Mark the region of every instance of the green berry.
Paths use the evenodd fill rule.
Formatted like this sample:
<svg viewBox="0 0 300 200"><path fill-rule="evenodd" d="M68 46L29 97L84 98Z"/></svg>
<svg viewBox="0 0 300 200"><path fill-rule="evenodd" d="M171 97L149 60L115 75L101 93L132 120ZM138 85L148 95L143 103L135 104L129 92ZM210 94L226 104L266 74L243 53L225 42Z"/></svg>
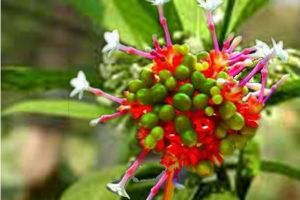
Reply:
<svg viewBox="0 0 300 200"><path fill-rule="evenodd" d="M164 129L162 127L158 126L154 127L150 132L150 136L151 134L153 138L157 141L162 139L164 135Z"/></svg>
<svg viewBox="0 0 300 200"><path fill-rule="evenodd" d="M217 78L220 78L227 79L229 76L227 73L222 71L223 72L220 72L218 73Z"/></svg>
<svg viewBox="0 0 300 200"><path fill-rule="evenodd" d="M185 145L191 146L196 144L198 140L198 138L197 133L193 130L188 130L184 132L182 132L180 133L181 137L182 140Z"/></svg>
<svg viewBox="0 0 300 200"><path fill-rule="evenodd" d="M138 91L136 95L137 98L140 103L145 104L152 104L153 100L153 98L151 94L151 91L148 89L144 88L139 90Z"/></svg>
<svg viewBox="0 0 300 200"><path fill-rule="evenodd" d="M173 120L173 119L175 116L175 109L170 105L164 105L159 112L159 118L163 121L167 122Z"/></svg>
<svg viewBox="0 0 300 200"><path fill-rule="evenodd" d="M193 85L195 89L199 90L201 87L201 86L206 79L204 75L200 72L198 71L196 71L192 74L191 78L191 82Z"/></svg>
<svg viewBox="0 0 300 200"><path fill-rule="evenodd" d="M184 93L189 96L193 96L192 95L194 91L194 88L192 84L191 83L187 83L183 85L179 87L179 88L178 92L183 93Z"/></svg>
<svg viewBox="0 0 300 200"><path fill-rule="evenodd" d="M226 122L230 129L234 130L238 131L236 130L241 130L244 126L245 125L245 121L243 117L240 113L236 112L231 118L226 121Z"/></svg>
<svg viewBox="0 0 300 200"><path fill-rule="evenodd" d="M165 87L166 86L168 90L172 91L172 90L176 89L177 83L176 79L173 77L171 77L167 79L165 83Z"/></svg>
<svg viewBox="0 0 300 200"><path fill-rule="evenodd" d="M201 161L196 167L196 172L199 176L203 177L212 175L214 171L213 170L213 166L211 162L209 161Z"/></svg>
<svg viewBox="0 0 300 200"><path fill-rule="evenodd" d="M149 112L151 113L148 113L144 114L141 118L141 125L146 128L150 129L157 125L158 121L158 118L156 114Z"/></svg>
<svg viewBox="0 0 300 200"><path fill-rule="evenodd" d="M134 81L130 81L129 86L129 91L134 93L138 91L140 89L145 87L142 81L140 80L132 80Z"/></svg>
<svg viewBox="0 0 300 200"><path fill-rule="evenodd" d="M212 97L212 102L217 105L220 105L222 103L223 99L223 97L219 94L215 95Z"/></svg>
<svg viewBox="0 0 300 200"><path fill-rule="evenodd" d="M175 128L178 133L182 133L192 128L192 125L190 120L187 116L183 115L179 115L179 116L175 118Z"/></svg>
<svg viewBox="0 0 300 200"><path fill-rule="evenodd" d="M179 53L183 55L186 55L189 51L189 46L186 44L180 45L174 44L176 45L173 45L174 50Z"/></svg>
<svg viewBox="0 0 300 200"><path fill-rule="evenodd" d="M207 80L203 82L200 86L200 91L206 94L210 94L210 89L214 86L216 85L216 81L214 79L208 78L209 79L205 79Z"/></svg>
<svg viewBox="0 0 300 200"><path fill-rule="evenodd" d="M214 109L212 107L208 106L207 106L204 111L206 112L204 113L208 116L212 116L214 113Z"/></svg>
<svg viewBox="0 0 300 200"><path fill-rule="evenodd" d="M171 72L168 70L161 70L159 74L159 76L160 80L164 82L165 81L172 76Z"/></svg>
<svg viewBox="0 0 300 200"><path fill-rule="evenodd" d="M224 139L223 141L222 139L219 149L221 154L225 156L227 156L231 155L234 152L235 148L234 150L234 146L233 142L228 139Z"/></svg>
<svg viewBox="0 0 300 200"><path fill-rule="evenodd" d="M195 56L191 54L188 54L184 56L184 60L183 58L182 64L186 66L190 69L193 70L195 65L197 61L197 60L196 56Z"/></svg>
<svg viewBox="0 0 300 200"><path fill-rule="evenodd" d="M126 96L126 97L129 102L133 102L135 100L135 96L137 96L133 93L128 93Z"/></svg>
<svg viewBox="0 0 300 200"><path fill-rule="evenodd" d="M179 65L175 70L175 75L176 79L180 80L184 80L188 78L190 74L190 69L187 67L183 65Z"/></svg>
<svg viewBox="0 0 300 200"><path fill-rule="evenodd" d="M198 94L194 96L193 99L193 105L198 109L204 109L204 107L206 107L208 103L208 99L207 95L203 94Z"/></svg>
<svg viewBox="0 0 300 200"><path fill-rule="evenodd" d="M212 96L220 94L220 90L219 87L215 86L214 86L210 89L210 93Z"/></svg>
<svg viewBox="0 0 300 200"><path fill-rule="evenodd" d="M157 143L156 139L150 134L146 136L144 140L144 146L148 149L154 149Z"/></svg>
<svg viewBox="0 0 300 200"><path fill-rule="evenodd" d="M154 82L154 77L153 73L149 70L147 69L145 69L141 71L140 77L143 83L148 87L152 86L152 85Z"/></svg>
<svg viewBox="0 0 300 200"><path fill-rule="evenodd" d="M242 90L243 91L243 95L246 96L247 95L249 91L248 87L244 86Z"/></svg>
<svg viewBox="0 0 300 200"><path fill-rule="evenodd" d="M154 106L153 107L153 112L157 114L159 113L162 106L160 105L156 105Z"/></svg>
<svg viewBox="0 0 300 200"><path fill-rule="evenodd" d="M177 107L177 109L182 111L186 111L190 110L192 105L192 101L191 101L190 97L183 93L176 93L173 97L173 104L176 109Z"/></svg>
<svg viewBox="0 0 300 200"><path fill-rule="evenodd" d="M165 100L165 96L166 97L168 92L165 86L159 83L157 84L155 84L151 89L151 94L154 102L161 102Z"/></svg>
<svg viewBox="0 0 300 200"><path fill-rule="evenodd" d="M223 118L221 119L227 120L232 117L235 113L236 111L236 107L234 103L230 102L226 102L219 108L220 116Z"/></svg>
<svg viewBox="0 0 300 200"><path fill-rule="evenodd" d="M202 60L208 57L209 55L209 53L205 51L201 51L203 52L198 53L196 56L198 60Z"/></svg>
<svg viewBox="0 0 300 200"><path fill-rule="evenodd" d="M226 125L221 123L221 124L218 125L215 130L215 134L219 139L220 137L220 139L225 137L227 133L227 129Z"/></svg>

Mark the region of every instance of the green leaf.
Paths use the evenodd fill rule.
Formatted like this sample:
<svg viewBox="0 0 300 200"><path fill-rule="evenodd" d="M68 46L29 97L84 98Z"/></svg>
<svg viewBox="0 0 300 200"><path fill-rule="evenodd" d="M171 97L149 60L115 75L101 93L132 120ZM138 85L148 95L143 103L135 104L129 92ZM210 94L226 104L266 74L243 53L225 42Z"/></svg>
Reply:
<svg viewBox="0 0 300 200"><path fill-rule="evenodd" d="M9 107L4 109L1 116L6 116L18 113L23 113L38 114L49 115L53 116L68 117L82 119L92 119L97 117L102 114L113 112L111 109L94 104L89 103L89 104L83 102L72 100L31 100L28 101L17 103Z"/></svg>
<svg viewBox="0 0 300 200"><path fill-rule="evenodd" d="M112 167L114 168L104 169L100 171L86 176L81 179L64 192L61 198L61 200L96 200L110 200L119 199L119 197L108 190L106 188L106 184L111 182L114 180L118 179L123 172L124 168L125 167Z"/></svg>
<svg viewBox="0 0 300 200"><path fill-rule="evenodd" d="M243 22L244 22L256 12L269 2L271 0L235 0L235 3L233 8L232 15L228 28L226 31L227 34L231 32L233 32L237 30Z"/></svg>

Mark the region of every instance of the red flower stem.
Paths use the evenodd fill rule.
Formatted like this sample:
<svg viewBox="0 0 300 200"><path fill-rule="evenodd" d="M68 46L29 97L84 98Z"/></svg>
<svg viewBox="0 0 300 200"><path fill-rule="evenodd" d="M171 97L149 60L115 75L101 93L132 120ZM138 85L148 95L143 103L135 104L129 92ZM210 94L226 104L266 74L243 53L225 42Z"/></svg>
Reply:
<svg viewBox="0 0 300 200"><path fill-rule="evenodd" d="M159 15L159 20L163 28L165 35L166 43L167 47L172 47L172 43L168 27L166 18L164 16L163 6L164 5L160 4L157 6Z"/></svg>
<svg viewBox="0 0 300 200"><path fill-rule="evenodd" d="M124 185L125 186L128 181L133 177L138 168L141 164L143 160L148 153L149 151L144 149L143 151L142 149L142 151L137 158L133 163L127 170L122 178L120 182L120 185Z"/></svg>
<svg viewBox="0 0 300 200"><path fill-rule="evenodd" d="M166 171L163 171L160 177L158 182L151 188L150 193L147 198L146 200L152 200L158 192L161 187L166 180L168 175Z"/></svg>
<svg viewBox="0 0 300 200"><path fill-rule="evenodd" d="M112 114L104 115L103 115L99 117L98 122L99 123L103 123L110 120L118 117L123 115L127 113L128 112L120 111Z"/></svg>
<svg viewBox="0 0 300 200"><path fill-rule="evenodd" d="M126 100L123 98L119 98L109 94L105 92L100 89L90 87L89 90L91 92L95 95L98 96L102 96L119 104L121 104Z"/></svg>
<svg viewBox="0 0 300 200"><path fill-rule="evenodd" d="M137 55L145 58L153 60L156 57L147 52L142 51L135 48L126 46L122 44L121 43L119 49L122 51L127 52L125 53Z"/></svg>
<svg viewBox="0 0 300 200"><path fill-rule="evenodd" d="M163 198L163 200L172 200L173 195L174 191L173 176L174 178L174 170L170 170L172 171L168 171L168 174L165 188Z"/></svg>
<svg viewBox="0 0 300 200"><path fill-rule="evenodd" d="M210 31L214 46L215 51L218 52L220 51L217 37L215 29L215 25L214 24L212 15L211 11L207 11L207 19L208 27Z"/></svg>

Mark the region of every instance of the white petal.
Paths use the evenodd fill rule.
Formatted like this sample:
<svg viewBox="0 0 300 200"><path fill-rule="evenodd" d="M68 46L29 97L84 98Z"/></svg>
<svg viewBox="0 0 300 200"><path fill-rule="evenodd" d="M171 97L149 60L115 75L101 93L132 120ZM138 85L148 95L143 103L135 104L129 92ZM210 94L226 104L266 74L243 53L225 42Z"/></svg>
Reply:
<svg viewBox="0 0 300 200"><path fill-rule="evenodd" d="M116 184L110 183L106 185L108 186L107 187L112 191L115 193L117 193L119 195L127 198L130 199L130 198L125 189L123 185L122 187L119 183Z"/></svg>
<svg viewBox="0 0 300 200"><path fill-rule="evenodd" d="M89 122L90 127L91 126L95 126L99 124L99 118L95 119L94 119Z"/></svg>
<svg viewBox="0 0 300 200"><path fill-rule="evenodd" d="M75 88L75 89L72 90L70 94L70 97L72 97L76 96L79 91Z"/></svg>

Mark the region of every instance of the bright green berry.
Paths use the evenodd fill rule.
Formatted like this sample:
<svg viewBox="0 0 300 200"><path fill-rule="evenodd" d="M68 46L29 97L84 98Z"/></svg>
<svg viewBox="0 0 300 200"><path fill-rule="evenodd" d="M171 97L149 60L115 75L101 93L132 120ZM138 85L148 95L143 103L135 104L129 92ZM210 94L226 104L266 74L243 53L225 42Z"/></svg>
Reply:
<svg viewBox="0 0 300 200"><path fill-rule="evenodd" d="M195 65L197 61L197 60L196 56L195 56L191 54L188 54L184 56L184 60L183 58L182 64L186 66L190 69L193 70Z"/></svg>
<svg viewBox="0 0 300 200"><path fill-rule="evenodd" d="M183 93L176 93L173 97L173 104L176 109L177 107L177 109L182 111L186 111L190 110L192 105L192 101L191 101L190 97Z"/></svg>
<svg viewBox="0 0 300 200"><path fill-rule="evenodd" d="M206 112L204 113L208 116L212 116L214 113L214 109L212 107L208 106L207 106L204 111Z"/></svg>
<svg viewBox="0 0 300 200"><path fill-rule="evenodd" d="M198 60L202 60L208 57L209 55L209 53L205 51L203 51L201 52L196 55L197 59Z"/></svg>
<svg viewBox="0 0 300 200"><path fill-rule="evenodd" d="M212 96L220 94L220 88L216 86L214 86L210 89L210 93Z"/></svg>
<svg viewBox="0 0 300 200"><path fill-rule="evenodd" d="M150 129L157 125L158 121L158 118L156 114L149 112L151 113L148 113L144 114L141 118L141 125L146 128Z"/></svg>
<svg viewBox="0 0 300 200"><path fill-rule="evenodd" d="M153 101L156 102L161 102L165 100L165 96L166 97L168 92L165 86L159 83L157 84L155 84L151 89L151 94L153 98Z"/></svg>
<svg viewBox="0 0 300 200"><path fill-rule="evenodd" d="M135 99L136 95L133 93L128 93L127 95L126 93L126 98L129 102L133 102Z"/></svg>
<svg viewBox="0 0 300 200"><path fill-rule="evenodd" d="M145 88L138 90L136 94L136 97L140 103L145 104L152 104L153 100L153 98L151 94L151 91L148 89Z"/></svg>
<svg viewBox="0 0 300 200"><path fill-rule="evenodd" d="M200 86L200 91L206 94L210 94L210 89L214 86L216 85L216 81L213 79L209 78L205 80Z"/></svg>
<svg viewBox="0 0 300 200"><path fill-rule="evenodd" d="M163 127L158 126L154 127L150 132L150 136L151 134L156 141L157 141L162 139L164 135L164 129L162 128Z"/></svg>
<svg viewBox="0 0 300 200"><path fill-rule="evenodd" d="M173 77L168 78L165 82L165 86L166 86L168 90L172 91L172 90L176 89L177 83L176 79Z"/></svg>
<svg viewBox="0 0 300 200"><path fill-rule="evenodd" d="M218 73L217 78L220 78L227 79L229 76L227 73L222 71L223 72L220 72Z"/></svg>
<svg viewBox="0 0 300 200"><path fill-rule="evenodd" d="M179 65L175 70L175 75L176 79L180 80L184 80L188 78L190 74L190 69L184 65Z"/></svg>
<svg viewBox="0 0 300 200"><path fill-rule="evenodd" d="M187 83L183 85L179 87L179 88L178 92L183 93L184 93L189 96L193 96L192 95L194 91L194 88L192 84L191 83Z"/></svg>
<svg viewBox="0 0 300 200"><path fill-rule="evenodd" d="M217 105L220 105L222 103L223 99L223 97L219 94L215 95L212 97L212 102Z"/></svg>
<svg viewBox="0 0 300 200"><path fill-rule="evenodd" d="M219 109L220 114L222 118L222 119L226 120L230 118L234 115L236 111L236 107L234 103L230 102L225 102Z"/></svg>
<svg viewBox="0 0 300 200"><path fill-rule="evenodd" d="M183 115L180 115L176 117L175 120L175 128L178 133L182 133L192 128L192 125L190 120L187 116Z"/></svg>
<svg viewBox="0 0 300 200"><path fill-rule="evenodd" d="M231 155L234 152L235 148L234 150L234 146L233 142L228 139L223 139L221 142L219 149L221 154L225 156L227 156Z"/></svg>
<svg viewBox="0 0 300 200"><path fill-rule="evenodd" d="M204 109L204 107L206 107L208 103L208 99L207 95L203 94L198 94L194 96L193 99L193 104L196 108L200 109Z"/></svg>
<svg viewBox="0 0 300 200"><path fill-rule="evenodd" d="M159 76L160 80L164 82L165 81L172 76L171 72L168 70L161 70L159 74Z"/></svg>
<svg viewBox="0 0 300 200"><path fill-rule="evenodd" d="M199 71L195 71L191 76L191 82L193 85L195 89L199 90L201 87L201 86L206 79L204 75L200 72Z"/></svg>
<svg viewBox="0 0 300 200"><path fill-rule="evenodd" d="M144 146L148 149L154 149L157 143L156 139L150 134L146 136L144 140Z"/></svg>
<svg viewBox="0 0 300 200"><path fill-rule="evenodd" d="M165 105L160 109L159 114L159 118L163 121L167 122L173 120L175 116L175 109L170 105Z"/></svg>
<svg viewBox="0 0 300 200"><path fill-rule="evenodd" d="M193 130L188 130L184 132L182 132L180 133L181 137L182 140L185 145L191 146L196 144L198 140L198 138L197 133Z"/></svg>
<svg viewBox="0 0 300 200"><path fill-rule="evenodd" d="M148 87L152 86L152 85L154 82L154 76L152 72L148 69L143 69L141 72L140 76L141 80L143 83L144 84Z"/></svg>
<svg viewBox="0 0 300 200"><path fill-rule="evenodd" d="M212 163L209 161L201 161L196 167L196 172L199 176L203 177L212 175L213 173L214 172Z"/></svg>
<svg viewBox="0 0 300 200"><path fill-rule="evenodd" d="M138 91L140 89L145 87L142 81L140 80L132 80L131 82L130 80L129 87L129 91L134 93Z"/></svg>

